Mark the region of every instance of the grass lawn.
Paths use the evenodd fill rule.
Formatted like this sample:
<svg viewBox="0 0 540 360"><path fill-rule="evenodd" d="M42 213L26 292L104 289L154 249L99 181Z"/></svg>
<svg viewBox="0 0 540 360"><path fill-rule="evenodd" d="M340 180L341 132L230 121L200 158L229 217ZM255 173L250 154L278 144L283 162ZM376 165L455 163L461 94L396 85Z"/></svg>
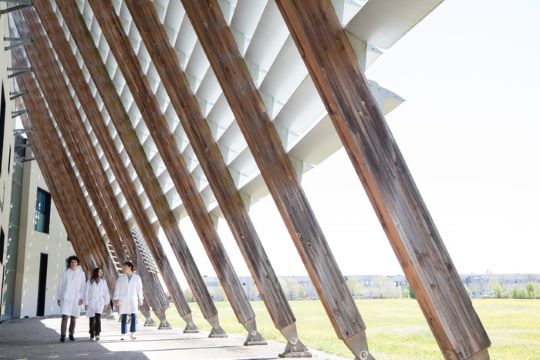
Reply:
<svg viewBox="0 0 540 360"><path fill-rule="evenodd" d="M357 304L368 327L367 333L370 350L377 359L390 360L407 360L442 359L441 354L416 301L407 299L358 300ZM540 359L540 300L481 299L472 301L492 341L492 346L490 350L491 359L499 360L536 360ZM337 338L320 302L307 300L290 302L296 317L300 339L310 347L334 354L352 358L350 352ZM252 302L253 307L256 313L259 330L266 338L283 341L281 334L275 329L262 302ZM228 302L216 302L222 327L229 333L245 334L245 330L238 323ZM196 304L191 304L196 324L202 329L209 330L209 326L204 320ZM172 305L168 312L168 319L175 326L184 326L183 322Z"/></svg>

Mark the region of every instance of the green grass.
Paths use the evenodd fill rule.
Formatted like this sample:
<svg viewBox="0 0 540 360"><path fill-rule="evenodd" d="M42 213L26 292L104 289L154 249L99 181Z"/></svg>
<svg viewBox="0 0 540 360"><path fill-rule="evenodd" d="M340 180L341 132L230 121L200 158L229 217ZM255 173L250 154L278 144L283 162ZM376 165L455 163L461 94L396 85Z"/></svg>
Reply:
<svg viewBox="0 0 540 360"><path fill-rule="evenodd" d="M357 304L367 326L367 333L370 350L376 358L388 360L414 360L441 359L441 354L416 301L406 299L358 300ZM472 301L492 341L490 350L491 358L495 360L501 359L540 360L540 300L485 299ZM351 358L351 353L337 338L320 302L307 300L290 302L296 317L300 339L311 348ZM252 302L257 318L258 328L265 338L283 341L282 336L274 327L262 302ZM229 333L244 334L245 330L237 321L228 302L216 302L222 327ZM209 330L209 326L204 320L196 304L191 304L195 322L201 329ZM184 323L172 306L168 311L168 319L175 326L183 327Z"/></svg>

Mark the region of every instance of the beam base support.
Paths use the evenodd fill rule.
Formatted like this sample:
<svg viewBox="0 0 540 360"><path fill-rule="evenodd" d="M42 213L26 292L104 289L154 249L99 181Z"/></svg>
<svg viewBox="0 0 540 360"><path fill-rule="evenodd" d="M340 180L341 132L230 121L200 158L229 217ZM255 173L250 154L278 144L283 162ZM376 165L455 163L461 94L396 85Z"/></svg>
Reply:
<svg viewBox="0 0 540 360"><path fill-rule="evenodd" d="M146 318L144 325L144 327L150 327L155 326L157 325L155 321L152 317L148 317L150 318Z"/></svg>
<svg viewBox="0 0 540 360"><path fill-rule="evenodd" d="M295 323L291 323L291 324L279 330L285 338L287 340L287 344L284 352L279 354L279 358L311 358L312 356L307 347L299 340Z"/></svg>
<svg viewBox="0 0 540 360"><path fill-rule="evenodd" d="M490 360L490 356L488 351L489 350L485 349L473 355L472 357L468 358L468 360Z"/></svg>
<svg viewBox="0 0 540 360"><path fill-rule="evenodd" d="M345 345L352 351L355 356L355 360L375 360L375 358L369 353L368 349L367 340L365 332L362 332L355 335L344 340Z"/></svg>
<svg viewBox="0 0 540 360"><path fill-rule="evenodd" d="M217 314L213 316L207 319L207 320L212 327L212 329L209 335L209 338L224 338L228 337L228 336L222 327L220 326Z"/></svg>
<svg viewBox="0 0 540 360"><path fill-rule="evenodd" d="M158 325L158 330L167 330L172 329L172 327L169 322L165 319L162 319L160 322L159 327Z"/></svg>
<svg viewBox="0 0 540 360"><path fill-rule="evenodd" d="M185 322L186 322L186 327L184 328L183 333L199 333L199 331L197 327L193 322L191 312L190 314L183 316L182 317Z"/></svg>
<svg viewBox="0 0 540 360"><path fill-rule="evenodd" d="M258 332L255 318L249 320L242 324L248 332L248 335L244 343L244 346L263 345L267 345L266 341L260 333Z"/></svg>

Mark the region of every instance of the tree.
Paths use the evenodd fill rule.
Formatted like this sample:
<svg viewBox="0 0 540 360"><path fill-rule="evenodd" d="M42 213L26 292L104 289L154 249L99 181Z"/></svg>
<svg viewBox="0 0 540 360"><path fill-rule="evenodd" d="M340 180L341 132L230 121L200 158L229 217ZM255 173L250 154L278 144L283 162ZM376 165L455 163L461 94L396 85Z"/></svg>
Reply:
<svg viewBox="0 0 540 360"><path fill-rule="evenodd" d="M529 299L535 299L536 297L536 284L530 282L526 284L526 288L527 296Z"/></svg>
<svg viewBox="0 0 540 360"><path fill-rule="evenodd" d="M504 289L497 279L496 278L492 278L490 281L490 289L493 293L496 298L499 299L504 297Z"/></svg>
<svg viewBox="0 0 540 360"><path fill-rule="evenodd" d="M356 279L352 277L349 277L346 282L348 288L353 298L357 299L358 298L362 297L363 293L363 287L361 283Z"/></svg>

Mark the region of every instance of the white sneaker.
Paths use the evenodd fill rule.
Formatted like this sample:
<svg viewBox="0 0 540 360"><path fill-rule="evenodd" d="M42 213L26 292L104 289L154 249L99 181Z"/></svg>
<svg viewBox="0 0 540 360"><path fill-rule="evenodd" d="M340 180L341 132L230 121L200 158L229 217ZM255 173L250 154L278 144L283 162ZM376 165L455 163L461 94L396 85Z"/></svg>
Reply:
<svg viewBox="0 0 540 360"><path fill-rule="evenodd" d="M137 337L136 338L136 333L131 333L131 335L130 336L132 340L136 339Z"/></svg>

